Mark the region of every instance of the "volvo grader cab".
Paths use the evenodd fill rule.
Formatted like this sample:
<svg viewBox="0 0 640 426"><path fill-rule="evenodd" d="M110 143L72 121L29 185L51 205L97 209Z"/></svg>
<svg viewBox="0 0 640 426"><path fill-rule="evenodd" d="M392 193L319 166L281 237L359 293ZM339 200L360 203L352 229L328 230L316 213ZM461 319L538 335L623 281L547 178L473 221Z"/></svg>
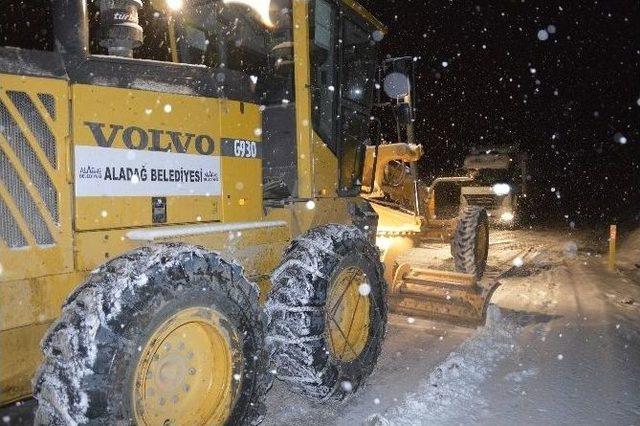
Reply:
<svg viewBox="0 0 640 426"><path fill-rule="evenodd" d="M0 406L34 395L37 401L36 424L247 424L260 422L266 411L264 397L276 375L295 391L322 401L341 400L357 390L374 369L385 334L388 300L399 293L387 282L377 243L379 218L370 201L361 196L365 158L372 140L368 135L379 65L375 48L387 29L352 0L38 0L4 2L0 22ZM460 279L475 281L474 274L461 274ZM416 145L397 144L412 152Z"/></svg>

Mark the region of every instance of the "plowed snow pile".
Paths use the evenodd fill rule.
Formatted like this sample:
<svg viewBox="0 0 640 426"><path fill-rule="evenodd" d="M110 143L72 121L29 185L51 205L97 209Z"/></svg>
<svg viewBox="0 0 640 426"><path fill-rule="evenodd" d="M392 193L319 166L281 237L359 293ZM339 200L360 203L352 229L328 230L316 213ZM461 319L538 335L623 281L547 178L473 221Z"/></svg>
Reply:
<svg viewBox="0 0 640 426"><path fill-rule="evenodd" d="M415 425L418 419L436 419L441 423L453 418L462 410L469 412L474 407L481 408L487 405L482 395L482 385L491 376L499 362L516 350L516 337L520 328L513 317L509 315L503 315L497 306L491 305L488 311L487 325L476 335L465 342L443 362L432 371L427 381L413 394L408 396L403 404L392 409L384 415L372 415L367 422L372 425Z"/></svg>

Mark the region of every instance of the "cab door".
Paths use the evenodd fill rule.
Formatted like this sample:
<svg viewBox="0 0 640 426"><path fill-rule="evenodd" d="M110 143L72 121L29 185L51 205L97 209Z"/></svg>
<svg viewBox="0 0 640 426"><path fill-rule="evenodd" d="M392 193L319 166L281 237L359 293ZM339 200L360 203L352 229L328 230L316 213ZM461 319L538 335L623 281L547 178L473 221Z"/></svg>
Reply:
<svg viewBox="0 0 640 426"><path fill-rule="evenodd" d="M373 39L374 28L360 15L344 4L327 0L314 0L311 10L312 21L311 30L311 67L312 113L313 128L338 159L338 195L343 196L358 196L360 190L365 148L368 142L368 127L374 92L374 79L377 61L375 43Z"/></svg>
<svg viewBox="0 0 640 426"><path fill-rule="evenodd" d="M374 79L376 67L376 51L372 36L373 30L368 27L363 19L356 16L354 12L345 11L341 16L341 43L339 43L340 59L339 73L340 87L339 95L338 148L338 155L340 168L339 182L341 195L356 196L360 193L361 181L366 145L369 144L368 131L374 92Z"/></svg>

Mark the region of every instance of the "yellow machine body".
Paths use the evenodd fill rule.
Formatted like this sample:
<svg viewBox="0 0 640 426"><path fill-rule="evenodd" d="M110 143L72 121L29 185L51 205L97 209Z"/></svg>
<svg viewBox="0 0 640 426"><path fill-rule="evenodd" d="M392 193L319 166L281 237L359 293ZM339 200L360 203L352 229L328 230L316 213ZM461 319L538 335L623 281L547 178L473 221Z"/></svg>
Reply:
<svg viewBox="0 0 640 426"><path fill-rule="evenodd" d="M476 326L484 322L488 303L493 292L499 283L496 278L481 280L472 274L431 268L427 265L405 263L401 260L407 253L425 241L449 244L455 236L459 218L437 218L435 187L440 182L465 182L471 179L466 177L438 178L429 187L411 177L406 165L417 162L422 156L423 152L421 145L398 143L387 143L368 147L365 159L363 186L363 197L369 200L378 217L376 244L380 250L385 269L385 279L389 286L389 307L392 312L445 321L468 326Z"/></svg>
<svg viewBox="0 0 640 426"><path fill-rule="evenodd" d="M0 111L12 124L11 137L0 131L0 212L14 236L14 244L0 240L0 406L31 394L31 379L41 359L39 342L49 325L57 318L65 298L91 271L108 260L138 246L156 242L177 241L199 245L220 252L223 257L241 263L248 278L258 282L264 294L269 287L269 278L290 239L316 226L329 223L353 223L352 207L363 202L359 197L340 197L337 193L338 160L311 127L309 2L293 0L293 34L295 57L295 143L298 157L297 202L276 209L263 206L262 160L232 152L239 144L266 151L261 134L262 112L259 105L222 98L166 93L154 88L145 90L73 83L66 79L0 73ZM351 0L344 2L374 26L383 30L382 25ZM107 184L104 175L109 168L110 178ZM93 164L102 164L99 175Z"/></svg>

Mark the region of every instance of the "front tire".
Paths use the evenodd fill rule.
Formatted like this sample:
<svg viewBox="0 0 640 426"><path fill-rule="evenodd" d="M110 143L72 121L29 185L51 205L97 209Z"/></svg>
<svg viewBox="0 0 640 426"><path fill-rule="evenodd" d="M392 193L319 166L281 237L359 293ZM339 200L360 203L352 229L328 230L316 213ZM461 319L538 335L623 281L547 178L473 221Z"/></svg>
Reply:
<svg viewBox="0 0 640 426"><path fill-rule="evenodd" d="M486 210L479 206L467 205L461 211L458 223L451 246L451 251L454 261L456 271L474 275L479 279L482 277L486 268L489 246L489 224Z"/></svg>
<svg viewBox="0 0 640 426"><path fill-rule="evenodd" d="M155 246L139 248L110 261L93 273L67 300L61 316L51 327L42 342L44 360L34 382L34 394L38 401L36 424L98 423L103 424L172 424L176 421L192 424L217 423L249 424L260 420L264 413L263 397L270 385L267 354L264 344L264 317L259 306L257 287L245 279L239 266L225 262L217 255L196 247L180 244L163 244Z"/></svg>
<svg viewBox="0 0 640 426"><path fill-rule="evenodd" d="M312 230L297 238L286 251L281 265L272 276L273 287L266 305L268 320L268 345L276 366L278 378L284 381L295 391L315 399L326 400L341 400L356 391L372 371L380 354L387 321L386 287L378 251L357 227L340 225L326 225Z"/></svg>

